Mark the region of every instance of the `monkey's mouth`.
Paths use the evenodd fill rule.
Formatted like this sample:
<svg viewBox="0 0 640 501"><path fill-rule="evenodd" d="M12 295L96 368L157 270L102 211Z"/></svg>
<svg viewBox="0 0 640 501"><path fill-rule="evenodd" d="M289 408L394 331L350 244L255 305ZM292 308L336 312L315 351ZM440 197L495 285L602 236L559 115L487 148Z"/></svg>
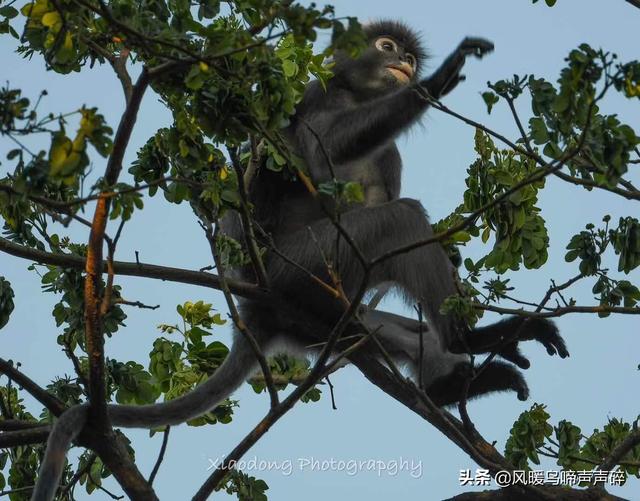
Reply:
<svg viewBox="0 0 640 501"><path fill-rule="evenodd" d="M413 76L413 72L412 68L408 65L388 65L387 68L389 72L393 75L395 79L403 83L408 82Z"/></svg>

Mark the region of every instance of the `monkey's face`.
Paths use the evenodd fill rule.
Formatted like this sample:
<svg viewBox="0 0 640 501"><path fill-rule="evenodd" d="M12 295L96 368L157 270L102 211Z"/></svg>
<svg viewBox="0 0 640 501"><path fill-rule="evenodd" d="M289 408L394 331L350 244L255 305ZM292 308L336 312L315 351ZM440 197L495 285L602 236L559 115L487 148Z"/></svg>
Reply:
<svg viewBox="0 0 640 501"><path fill-rule="evenodd" d="M392 38L387 36L383 36L376 38L373 42L372 47L377 53L376 55L379 62L379 70L380 78L394 85L405 85L414 79L417 69L417 60L415 56L409 52L401 45Z"/></svg>
<svg viewBox="0 0 640 501"><path fill-rule="evenodd" d="M334 71L337 79L352 89L358 97L366 99L393 91L408 84L416 79L418 72L418 59L391 35L380 35L371 40L367 49L363 51L357 59L352 59L344 54L336 53L336 64Z"/></svg>

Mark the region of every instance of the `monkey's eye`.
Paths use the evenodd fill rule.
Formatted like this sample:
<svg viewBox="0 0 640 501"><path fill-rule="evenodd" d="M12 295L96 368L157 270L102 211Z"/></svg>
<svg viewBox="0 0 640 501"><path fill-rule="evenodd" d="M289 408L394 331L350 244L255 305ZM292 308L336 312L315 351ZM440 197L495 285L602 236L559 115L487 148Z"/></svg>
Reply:
<svg viewBox="0 0 640 501"><path fill-rule="evenodd" d="M410 64L414 71L416 71L417 67L417 62L416 57L409 53L408 52L405 56L407 62Z"/></svg>
<svg viewBox="0 0 640 501"><path fill-rule="evenodd" d="M378 50L386 52L390 52L397 51L397 45L392 39L384 37L376 39L375 45Z"/></svg>

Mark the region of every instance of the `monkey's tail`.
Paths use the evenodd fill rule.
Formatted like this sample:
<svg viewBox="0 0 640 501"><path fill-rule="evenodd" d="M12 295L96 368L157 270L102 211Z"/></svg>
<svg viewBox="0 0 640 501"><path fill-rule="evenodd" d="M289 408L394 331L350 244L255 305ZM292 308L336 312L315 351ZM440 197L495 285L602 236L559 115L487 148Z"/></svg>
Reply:
<svg viewBox="0 0 640 501"><path fill-rule="evenodd" d="M257 362L252 347L243 335L237 335L235 339L231 350L221 366L204 382L188 393L178 398L163 403L137 406L127 405L108 405L110 421L117 426L136 428L150 428L168 425L176 425L203 414L211 410L241 385L244 381L257 367Z"/></svg>
<svg viewBox="0 0 640 501"><path fill-rule="evenodd" d="M49 501L53 499L57 490L64 466L68 447L78 435L86 423L88 406L84 405L78 405L67 410L60 415L48 438L46 450L35 486L31 496L31 501Z"/></svg>
<svg viewBox="0 0 640 501"><path fill-rule="evenodd" d="M179 424L208 412L236 390L242 383L257 367L257 361L251 346L244 336L237 335L231 350L221 366L204 382L188 393L178 398L163 403L138 406L126 405L108 405L108 412L112 424L117 426L138 428L150 428ZM31 499L33 501L49 501L53 499L57 489L63 469L68 448L81 431L87 421L88 404L82 404L69 409L59 416L48 438L46 451Z"/></svg>

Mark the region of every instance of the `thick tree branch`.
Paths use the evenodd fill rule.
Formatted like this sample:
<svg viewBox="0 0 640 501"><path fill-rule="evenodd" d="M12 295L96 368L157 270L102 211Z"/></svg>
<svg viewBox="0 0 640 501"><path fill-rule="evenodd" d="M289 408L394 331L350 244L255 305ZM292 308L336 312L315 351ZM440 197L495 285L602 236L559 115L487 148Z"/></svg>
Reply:
<svg viewBox="0 0 640 501"><path fill-rule="evenodd" d="M220 279L217 275L205 272L141 263L114 261L114 273L117 275L142 277L220 289L221 287ZM74 255L51 253L35 249L12 242L6 238L0 237L0 251L18 257L34 261L38 263L80 270L85 269L86 261L83 257ZM227 282L232 293L248 298L260 300L268 300L269 296L265 290L255 285L244 282L228 279Z"/></svg>
<svg viewBox="0 0 640 501"><path fill-rule="evenodd" d="M43 426L43 424L39 422L34 421L30 421L11 419L4 419L0 421L0 431L14 431L30 429L37 428Z"/></svg>
<svg viewBox="0 0 640 501"><path fill-rule="evenodd" d="M109 428L106 406L107 397L105 384L103 338L100 306L102 301L101 290L103 259L102 250L111 197L100 197L96 205L89 240L85 270L86 274L84 291L85 309L84 313L86 350L89 362L89 374L90 418L99 427ZM121 118L115 137L112 151L105 170L104 181L108 187L116 183L122 167L122 162L137 116L141 102L149 83L147 72L144 68L134 87L124 113Z"/></svg>
<svg viewBox="0 0 640 501"><path fill-rule="evenodd" d="M43 443L47 441L51 428L50 426L40 426L40 427L28 429L4 432L0 432L0 449L32 444Z"/></svg>

